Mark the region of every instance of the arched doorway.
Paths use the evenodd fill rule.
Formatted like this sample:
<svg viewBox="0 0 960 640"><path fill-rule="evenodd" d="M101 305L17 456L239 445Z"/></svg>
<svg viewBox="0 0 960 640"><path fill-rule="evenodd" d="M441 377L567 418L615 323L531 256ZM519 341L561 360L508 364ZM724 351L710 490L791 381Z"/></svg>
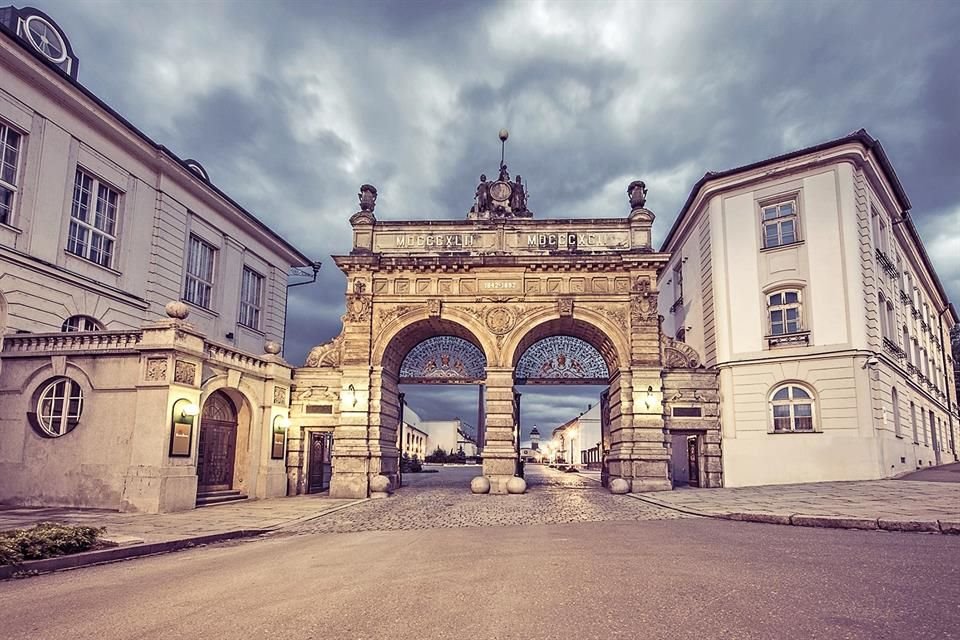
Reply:
<svg viewBox="0 0 960 640"><path fill-rule="evenodd" d="M238 427L238 411L232 400L222 391L216 391L209 396L203 405L201 417L197 459L198 489L198 501L202 500L205 495L233 489Z"/></svg>
<svg viewBox="0 0 960 640"><path fill-rule="evenodd" d="M480 420L478 400L486 374L487 357L479 341L468 328L456 322L432 318L411 323L393 337L383 352L378 416L372 416L372 420L379 421L381 442L389 442L396 447L395 468L391 464L380 472L392 477L395 486L410 484L403 479L404 466L411 469L414 456L419 463L442 463L463 465L476 461L481 447L478 430ZM460 469L460 473L447 473L451 482L466 485L479 470Z"/></svg>
<svg viewBox="0 0 960 640"><path fill-rule="evenodd" d="M542 459L562 469L599 469L604 477L612 444L611 430L616 431L620 422L620 380L617 350L612 340L598 327L581 319L561 318L551 320L532 328L518 343L513 352L514 395L517 430L517 447L521 446L524 437L535 425L544 436L539 445ZM537 475L525 474L529 484L535 485Z"/></svg>

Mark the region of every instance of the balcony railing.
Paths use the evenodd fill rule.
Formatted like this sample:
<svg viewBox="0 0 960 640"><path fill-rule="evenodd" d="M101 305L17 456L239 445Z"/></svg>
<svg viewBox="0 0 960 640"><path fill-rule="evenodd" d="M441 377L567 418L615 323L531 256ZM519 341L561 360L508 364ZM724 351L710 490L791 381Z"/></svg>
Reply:
<svg viewBox="0 0 960 640"><path fill-rule="evenodd" d="M209 342L205 342L204 350L207 358L236 368L245 368L254 371L259 372L266 368L267 362L257 357L221 344Z"/></svg>
<svg viewBox="0 0 960 640"><path fill-rule="evenodd" d="M898 271L895 265L889 257L882 251L878 248L876 252L877 261L889 277L894 278L898 276Z"/></svg>
<svg viewBox="0 0 960 640"><path fill-rule="evenodd" d="M883 342L884 349L899 359L902 359L906 357L906 354L904 350L900 348L898 344L892 340L888 338L884 337Z"/></svg>
<svg viewBox="0 0 960 640"><path fill-rule="evenodd" d="M767 336L766 339L770 348L796 346L808 346L810 342L810 331L792 332L791 333Z"/></svg>
<svg viewBox="0 0 960 640"><path fill-rule="evenodd" d="M142 332L138 330L128 331L104 331L39 333L17 334L3 336L3 354L34 354L55 352L104 351L118 351L134 349L142 340Z"/></svg>
<svg viewBox="0 0 960 640"><path fill-rule="evenodd" d="M672 305L669 310L670 313L675 313L677 309L683 306L683 298L682 296L677 299Z"/></svg>

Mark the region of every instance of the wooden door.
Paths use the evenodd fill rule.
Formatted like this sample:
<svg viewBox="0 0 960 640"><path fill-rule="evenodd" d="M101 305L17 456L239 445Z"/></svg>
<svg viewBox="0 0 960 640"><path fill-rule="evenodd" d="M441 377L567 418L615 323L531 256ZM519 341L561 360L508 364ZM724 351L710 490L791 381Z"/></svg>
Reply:
<svg viewBox="0 0 960 640"><path fill-rule="evenodd" d="M329 489L332 467L331 462L332 434L328 433L310 432L308 482L308 493L325 491Z"/></svg>
<svg viewBox="0 0 960 640"><path fill-rule="evenodd" d="M231 489L233 482L237 434L237 415L232 403L223 393L214 393L205 403L201 418L198 451L197 469L198 477L198 493Z"/></svg>

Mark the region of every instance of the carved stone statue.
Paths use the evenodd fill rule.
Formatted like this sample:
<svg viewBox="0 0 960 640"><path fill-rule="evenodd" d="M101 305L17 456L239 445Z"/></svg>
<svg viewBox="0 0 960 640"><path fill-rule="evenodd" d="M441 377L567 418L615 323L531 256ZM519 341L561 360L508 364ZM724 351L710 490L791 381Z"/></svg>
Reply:
<svg viewBox="0 0 960 640"><path fill-rule="evenodd" d="M487 183L485 174L481 174L479 183L476 190L476 211L481 212L488 211L490 203L489 187L489 183Z"/></svg>
<svg viewBox="0 0 960 640"><path fill-rule="evenodd" d="M520 174L515 177L515 183L511 192L510 199L510 206L513 213L523 212L526 211L526 195Z"/></svg>
<svg viewBox="0 0 960 640"><path fill-rule="evenodd" d="M354 294L363 294L365 290L366 286L365 282L359 278L355 278L353 284Z"/></svg>
<svg viewBox="0 0 960 640"><path fill-rule="evenodd" d="M363 184L358 195L361 211L369 212L373 212L375 208L377 196L377 191L375 187L368 184Z"/></svg>
<svg viewBox="0 0 960 640"><path fill-rule="evenodd" d="M643 181L638 180L630 183L627 189L630 205L632 209L637 209L644 208L645 206L647 194L647 187Z"/></svg>
<svg viewBox="0 0 960 640"><path fill-rule="evenodd" d="M500 165L500 170L498 180L505 182L510 182L510 177L507 169L507 165L504 163Z"/></svg>

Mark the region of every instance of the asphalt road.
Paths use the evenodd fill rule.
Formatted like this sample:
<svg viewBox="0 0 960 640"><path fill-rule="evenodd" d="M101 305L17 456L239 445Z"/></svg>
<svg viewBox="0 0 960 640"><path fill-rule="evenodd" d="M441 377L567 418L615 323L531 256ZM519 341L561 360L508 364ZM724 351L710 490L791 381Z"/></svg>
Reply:
<svg viewBox="0 0 960 640"><path fill-rule="evenodd" d="M11 639L296 638L328 639L513 638L728 638L736 640L786 638L960 638L960 537L814 529L699 519L592 523L287 535L0 583L0 637Z"/></svg>

